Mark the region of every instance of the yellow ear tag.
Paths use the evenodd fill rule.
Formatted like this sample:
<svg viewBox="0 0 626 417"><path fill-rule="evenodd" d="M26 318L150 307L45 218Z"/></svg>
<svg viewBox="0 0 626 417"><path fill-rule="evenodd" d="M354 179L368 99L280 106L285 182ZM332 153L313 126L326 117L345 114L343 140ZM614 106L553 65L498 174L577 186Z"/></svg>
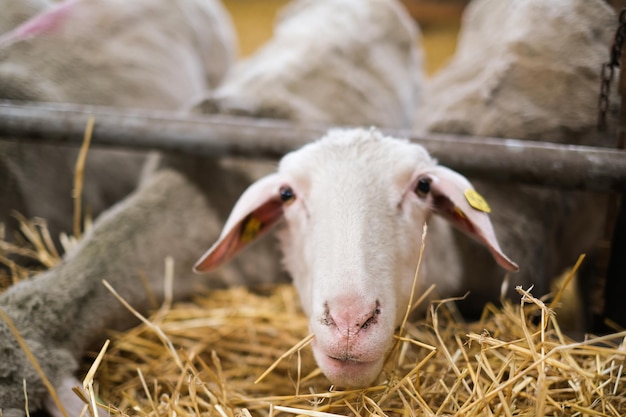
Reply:
<svg viewBox="0 0 626 417"><path fill-rule="evenodd" d="M246 222L240 238L242 242L247 243L255 239L260 231L262 227L262 222L258 218L254 217L250 217Z"/></svg>
<svg viewBox="0 0 626 417"><path fill-rule="evenodd" d="M468 202L474 209L488 213L492 211L485 199L477 192L473 189L467 189L464 191L464 195Z"/></svg>

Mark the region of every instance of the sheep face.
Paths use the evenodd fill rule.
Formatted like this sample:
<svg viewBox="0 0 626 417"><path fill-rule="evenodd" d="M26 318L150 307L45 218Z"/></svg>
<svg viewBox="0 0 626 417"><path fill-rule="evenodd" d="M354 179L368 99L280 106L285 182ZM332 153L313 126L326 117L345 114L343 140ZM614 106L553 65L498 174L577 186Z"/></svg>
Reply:
<svg viewBox="0 0 626 417"><path fill-rule="evenodd" d="M283 187L290 187L294 196L284 210L286 225L279 234L287 268L294 280L303 308L310 319L310 327L315 336L313 348L317 362L329 379L339 386L360 386L370 383L380 371L386 353L393 339L393 333L406 308L419 252L420 233L428 212L413 190L418 174L436 165L420 146L407 146L406 142L371 140L375 135L363 130L356 135L344 136L344 132L334 132L324 140L284 158L278 172L285 180Z"/></svg>
<svg viewBox="0 0 626 417"><path fill-rule="evenodd" d="M248 243L267 231L282 218L286 224L279 234L286 267L292 276L314 336L313 350L317 363L332 383L345 387L360 387L372 383L380 372L387 352L393 341L393 334L406 312L418 260L422 229L432 212L440 214L487 245L500 263L511 270L516 267L500 251L487 216L484 212L471 208L464 199L463 191L472 188L464 177L437 164L422 147L406 141L383 137L377 130L332 130L325 138L284 157L277 172L256 182L244 193L234 209L219 240L196 265L197 270L211 269L225 261Z"/></svg>

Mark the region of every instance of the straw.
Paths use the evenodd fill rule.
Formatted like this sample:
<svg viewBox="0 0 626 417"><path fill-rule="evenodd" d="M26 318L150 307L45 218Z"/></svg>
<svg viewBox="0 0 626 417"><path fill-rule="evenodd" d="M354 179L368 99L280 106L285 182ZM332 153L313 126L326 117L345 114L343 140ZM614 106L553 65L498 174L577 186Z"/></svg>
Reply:
<svg viewBox="0 0 626 417"><path fill-rule="evenodd" d="M78 239L80 239L82 232L81 228L82 208L82 195L83 187L84 169L88 150L90 145L95 119L92 114L88 119L84 135L83 142L80 149L75 168L74 183L74 188L72 193L72 197L74 201L74 209L73 230L74 236Z"/></svg>

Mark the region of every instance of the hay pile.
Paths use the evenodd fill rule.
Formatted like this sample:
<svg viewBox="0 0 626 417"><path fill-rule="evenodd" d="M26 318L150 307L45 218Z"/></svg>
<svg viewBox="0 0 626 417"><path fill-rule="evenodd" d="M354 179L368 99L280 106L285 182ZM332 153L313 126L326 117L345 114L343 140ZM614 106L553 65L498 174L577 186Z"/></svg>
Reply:
<svg viewBox="0 0 626 417"><path fill-rule="evenodd" d="M113 335L101 358L86 360L85 367L91 366L99 401L108 405L112 416L274 416L295 414L312 416L337 415L374 416L626 416L626 377L623 373L626 331L577 343L562 334L554 310L526 291L520 291L522 301L519 305L506 302L502 307L488 306L480 322L468 324L455 320L448 302L434 305L427 319L406 325L392 350L378 385L363 390L343 391L332 387L315 365L308 343L307 321L300 310L294 290L291 286L277 286L261 292L240 288L209 292L188 303L173 304L166 302L142 324L126 332Z"/></svg>
<svg viewBox="0 0 626 417"><path fill-rule="evenodd" d="M482 321L468 325L453 321L445 306L434 308L429 319L408 326L391 353L380 384L364 390L344 391L334 389L318 371L308 348L297 350L283 360L256 385L255 380L281 356L307 337L307 323L294 301L296 296L291 286L279 286L264 294L256 294L241 288L213 292L197 299L193 304L182 304L160 310L145 324L115 337L97 373L101 397L115 405L113 415L184 416L210 415L223 416L255 415L272 416L294 414L319 416L325 413L363 416L406 415L471 416L570 415L621 416L626 414L626 398L623 394L626 378L622 373L624 360L623 332L578 344L560 333L556 317L548 307L527 292L523 292L523 307L506 303L502 309L488 308ZM163 331L160 338L153 326Z"/></svg>

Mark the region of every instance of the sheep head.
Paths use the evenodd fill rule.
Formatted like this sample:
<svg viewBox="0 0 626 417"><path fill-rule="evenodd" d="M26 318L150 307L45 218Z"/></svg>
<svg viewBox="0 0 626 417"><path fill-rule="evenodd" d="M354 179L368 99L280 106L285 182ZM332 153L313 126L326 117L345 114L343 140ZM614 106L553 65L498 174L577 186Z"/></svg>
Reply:
<svg viewBox="0 0 626 417"><path fill-rule="evenodd" d="M422 229L432 213L439 214L486 246L500 265L509 270L517 270L517 266L501 252L486 212L471 207L464 193L473 188L463 176L436 163L421 146L402 140L386 137L374 130L331 130L325 137L285 156L281 161L277 172L259 180L246 190L235 206L218 241L196 264L196 271L211 270L222 264L251 242L268 231L282 219L287 224L279 233L285 264L293 279L314 336L313 351L318 365L332 383L346 388L370 385L380 372L387 352L392 345L394 332L406 312L418 260Z"/></svg>

